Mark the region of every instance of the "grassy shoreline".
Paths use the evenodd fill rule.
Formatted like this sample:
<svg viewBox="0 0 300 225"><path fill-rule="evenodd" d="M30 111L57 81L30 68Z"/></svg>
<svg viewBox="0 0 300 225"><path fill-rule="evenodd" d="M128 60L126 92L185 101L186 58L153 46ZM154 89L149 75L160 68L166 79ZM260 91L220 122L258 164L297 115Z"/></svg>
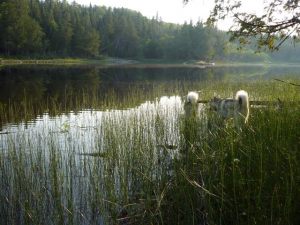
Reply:
<svg viewBox="0 0 300 225"><path fill-rule="evenodd" d="M19 65L82 65L109 66L121 66L143 68L155 68L166 67L170 68L174 67L196 67L200 68L213 67L228 67L251 66L287 66L300 67L299 63L293 62L250 62L228 61L222 61L210 62L191 60L186 61L182 60L176 60L154 59L128 59L109 57L103 57L98 59L84 58L64 58L42 59L36 59L0 58L0 66Z"/></svg>
<svg viewBox="0 0 300 225"><path fill-rule="evenodd" d="M50 65L48 64L55 65L74 64L92 64L90 63L104 64L105 60L101 59L99 60L95 60L79 58L67 58L45 59L12 59L9 58L5 59L0 59L0 65L20 65L24 64L29 65L38 65L36 64L43 65Z"/></svg>
<svg viewBox="0 0 300 225"><path fill-rule="evenodd" d="M115 65L124 65L140 63L136 60L124 59L120 58L106 57L101 57L99 58L60 58L38 59L33 59L11 58L0 58L0 65L32 65L98 65L102 66Z"/></svg>
<svg viewBox="0 0 300 225"><path fill-rule="evenodd" d="M17 131L0 135L3 151L0 155L0 171L2 182L0 182L0 224L125 224L156 224L298 224L300 218L298 213L299 191L299 116L300 110L299 105L287 105L280 109L272 107L252 108L248 125L243 128L243 132L236 130L229 120L226 126L213 127L207 132L205 117L215 118L212 112L201 111L196 118L185 118L181 103L165 106L157 102L143 107L119 111L106 111L99 114L95 111L88 111L76 114L85 120L76 119L74 114L51 118L53 126L46 119L44 126L39 127L34 125ZM298 87L283 84L258 81L242 83L202 83L204 97L213 95L215 89L219 90L221 97L230 95L232 91L242 87L251 93L251 99L276 99L279 95L282 100L299 100ZM132 92L127 101L133 101L141 93ZM26 113L30 113L29 109L33 109L33 105L29 101ZM89 96L84 96L85 103L92 100ZM177 151L180 156L171 158ZM16 114L9 109L9 116ZM60 102L53 101L58 108Z"/></svg>

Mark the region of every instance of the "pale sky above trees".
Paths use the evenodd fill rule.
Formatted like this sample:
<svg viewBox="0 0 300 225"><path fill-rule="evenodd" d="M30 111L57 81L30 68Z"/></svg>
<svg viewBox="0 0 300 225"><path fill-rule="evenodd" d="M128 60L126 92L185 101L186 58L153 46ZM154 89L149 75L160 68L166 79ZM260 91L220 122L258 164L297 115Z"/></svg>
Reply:
<svg viewBox="0 0 300 225"><path fill-rule="evenodd" d="M122 7L132 9L141 12L145 16L150 18L154 17L158 14L164 22L169 22L182 24L186 21L188 22L192 19L195 23L199 20L206 21L207 17L208 17L213 6L214 1L210 0L192 0L187 4L183 4L183 0L153 0L149 1L135 0L75 0L77 3L87 5L91 4L94 5L104 5L108 7ZM240 9L252 13L258 13L262 12L263 8L263 4L264 0L243 0L243 7ZM230 19L223 21L219 21L218 27L223 30L227 30L231 26L232 22ZM71 2L74 0L68 0Z"/></svg>

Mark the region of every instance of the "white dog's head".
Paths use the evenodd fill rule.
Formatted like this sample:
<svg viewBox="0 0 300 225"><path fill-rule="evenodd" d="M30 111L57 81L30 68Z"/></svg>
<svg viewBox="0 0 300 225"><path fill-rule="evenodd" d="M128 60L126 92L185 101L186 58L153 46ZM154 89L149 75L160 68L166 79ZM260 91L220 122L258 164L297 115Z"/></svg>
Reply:
<svg viewBox="0 0 300 225"><path fill-rule="evenodd" d="M196 92L193 91L188 93L186 101L189 103L194 104L196 104L197 103L199 98L199 94Z"/></svg>

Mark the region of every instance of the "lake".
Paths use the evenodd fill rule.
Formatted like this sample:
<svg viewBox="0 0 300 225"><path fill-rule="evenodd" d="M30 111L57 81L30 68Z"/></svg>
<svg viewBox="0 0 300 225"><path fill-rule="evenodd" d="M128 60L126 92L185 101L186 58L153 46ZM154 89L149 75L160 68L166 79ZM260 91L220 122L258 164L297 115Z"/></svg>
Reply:
<svg viewBox="0 0 300 225"><path fill-rule="evenodd" d="M172 96L176 95L183 96L190 90L199 90L200 84L207 82L211 82L230 81L235 82L257 80L265 80L287 76L291 78L299 76L299 67L273 67L253 66L243 67L191 68L124 68L120 67L104 68L78 66L73 67L63 66L58 67L54 66L18 66L14 67L2 67L0 71L0 104L15 107L20 107L13 116L6 116L2 115L0 119L0 128L7 123L17 123L21 121L34 121L37 116L46 113L53 115L90 109L102 110L111 109L133 108L147 101L152 101L162 96Z"/></svg>
<svg viewBox="0 0 300 225"><path fill-rule="evenodd" d="M230 126L211 134L207 130L207 108L205 104L199 105L197 121L187 122L184 115L184 97L190 90L201 91L200 98L209 101L215 94L224 97L232 97L239 88L249 91L251 100L283 100L300 97L297 87L273 80L275 79L299 81L300 68L289 66L235 66L198 68L198 67L152 67L28 66L0 67L0 155L1 181L0 209L3 214L0 224L128 224L173 223L191 224L196 221L203 224L216 216L225 221L242 221L244 216L249 221L266 221L257 218L259 213L255 211L255 206L240 211L236 206L249 204L250 199L238 198L237 192L242 193L243 188L252 186L246 177L250 174L249 165L256 162L249 158L269 157L267 151L260 156L253 152L251 157L245 153L245 148L250 152L263 146L271 146L284 137L286 141L274 147L277 153L285 155L282 162L275 159L277 167L269 170L274 174L282 175L287 188L299 188L294 181L283 175L283 170L296 177L297 171L285 167L286 164L297 168L299 161L298 154L293 149L298 149L296 125L299 111L277 111L273 109L254 111L250 122L257 125L265 118L274 118L263 125L248 127L244 133L238 134ZM295 211L292 201L293 191L283 200L277 199L273 210L285 221L292 221L291 216ZM278 183L274 184L272 179L255 194L249 189L248 196L260 196L261 206L265 204L261 193L279 188L279 192L287 191ZM286 127L278 126L277 118L286 118L287 112L296 124L289 124L291 133L285 131ZM248 163L244 170L232 165L244 160ZM288 209L290 215L282 214L279 208L283 203ZM225 182L226 172L231 173L234 184ZM269 130L270 136L255 136L263 130ZM235 215L225 211L226 206L235 208ZM223 170L217 168L217 159L223 162ZM250 136L255 140L255 148L248 140ZM209 203L212 197L217 195L215 203ZM262 185L261 180L265 176L259 175L258 183ZM216 210L215 205L222 208L223 212ZM275 201L276 194L267 200ZM233 161L227 163L228 157L232 157ZM264 166L260 171L269 171ZM236 191L231 197L231 188ZM276 165L270 161L265 165ZM268 216L270 212L266 211L263 215ZM253 172L254 177L258 176L257 172ZM229 197L223 196L226 191ZM277 131L272 135L273 128ZM232 146L237 149L235 154Z"/></svg>

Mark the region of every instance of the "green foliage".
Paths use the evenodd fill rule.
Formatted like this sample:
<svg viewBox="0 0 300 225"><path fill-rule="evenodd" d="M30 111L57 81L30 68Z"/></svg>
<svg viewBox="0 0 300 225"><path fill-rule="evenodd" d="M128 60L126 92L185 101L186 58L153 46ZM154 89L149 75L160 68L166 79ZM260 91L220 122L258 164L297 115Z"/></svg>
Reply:
<svg viewBox="0 0 300 225"><path fill-rule="evenodd" d="M299 0L272 0L259 3L264 6L264 11L258 15L256 13L248 12L244 6L242 1L230 0L226 1L222 0L215 0L214 8L211 11L209 18L207 20L207 24L211 25L215 24L218 20L223 20L226 18L235 18L231 30L231 39L235 40L239 40L240 44L243 45L248 44L254 41L257 50L272 50L270 51L278 50L285 41L291 38L294 39L299 39L300 33L299 4ZM191 0L183 0L184 3L187 3ZM278 16L283 15L285 16Z"/></svg>
<svg viewBox="0 0 300 225"><path fill-rule="evenodd" d="M144 50L144 56L147 58L161 58L163 55L162 47L161 42L153 40L148 40L145 45Z"/></svg>
<svg viewBox="0 0 300 225"><path fill-rule="evenodd" d="M102 54L116 57L131 58L140 58L179 59L183 60L190 59L210 59L214 56L214 52L222 52L222 44L217 42L223 34L215 30L206 28L199 21L195 26L192 23L181 26L162 22L158 18L148 19L137 12L123 8L119 9L94 6L87 7L79 5L75 3L70 4L65 1L59 1L49 0L45 1L33 0L15 0L11 1L2 1L0 5L1 36L0 41L0 54L5 55L22 55L39 54L63 56L84 56L92 57Z"/></svg>
<svg viewBox="0 0 300 225"><path fill-rule="evenodd" d="M213 27L209 27L199 21L195 23L191 22L179 25L162 22L158 17L150 19L135 11L122 8L110 8L95 6L86 7L75 3L70 4L66 1L49 0L45 1L37 0L5 0L0 2L0 55L7 56L69 57L96 57L100 55L106 55L114 57L147 59L174 60L182 61L193 60L209 61L214 60L239 60L253 62L267 61L265 55L254 55L256 45L247 46L246 51L236 52L232 55L226 55L225 48L229 39L227 34ZM252 42L275 48L277 38L271 36L266 39L264 35L250 39L240 35L235 38L242 45ZM298 58L296 51L289 59ZM275 59L288 59L274 54ZM236 48L233 44L231 48ZM230 49L229 52L236 50Z"/></svg>
<svg viewBox="0 0 300 225"><path fill-rule="evenodd" d="M279 95L285 104L280 110L270 105L262 108L251 108L249 123L239 130L234 127L230 120L216 126L207 126L215 122L213 112L202 109L199 118L196 110L191 114L192 118L185 117L181 103L167 106L156 101L149 103L147 110L142 106L123 110L105 110L101 112L95 110L64 114L55 114L49 118L46 114L43 120L16 126L7 133L1 132L3 151L0 155L0 167L1 171L0 194L1 224L79 224L87 222L101 224L166 224L299 224L299 135L300 115L298 87L270 81L222 82L209 80L205 82L197 82L197 86L202 88L203 94L208 96L217 90L225 96L230 96L232 91L242 87L249 91L252 99L275 100ZM141 95L132 89L126 100L130 102ZM83 101L89 105L98 100L89 95L83 96ZM22 96L27 97L28 113L35 107L28 94ZM54 107L58 107L62 100L58 98L53 100ZM70 90L63 89L64 95L70 95ZM82 102L76 101L77 107L82 107ZM85 83L87 88L96 81ZM107 100L112 101L113 95L109 95ZM73 96L64 96L70 101ZM6 114L5 108L0 108ZM292 82L299 83L299 79ZM37 101L38 104L46 101Z"/></svg>
<svg viewBox="0 0 300 225"><path fill-rule="evenodd" d="M75 31L73 43L75 47L74 52L75 50L75 54L83 56L97 56L99 53L100 39L99 35L97 31L93 29L89 31L82 27L79 29L78 29Z"/></svg>
<svg viewBox="0 0 300 225"><path fill-rule="evenodd" d="M233 44L229 44L226 46L226 50L225 57L226 55L226 60L230 61L247 62L251 63L252 62L257 62L266 63L270 62L271 58L268 54L264 53L255 53L254 50L242 48L243 49L239 49L237 45Z"/></svg>
<svg viewBox="0 0 300 225"><path fill-rule="evenodd" d="M44 34L42 30L37 21L29 16L29 6L27 0L14 0L12 1L2 1L0 5L0 11L1 15L0 20L1 26L0 30L1 34L0 42L1 40L1 48L3 52L9 55L19 53L30 53L41 50L42 44L42 39Z"/></svg>

